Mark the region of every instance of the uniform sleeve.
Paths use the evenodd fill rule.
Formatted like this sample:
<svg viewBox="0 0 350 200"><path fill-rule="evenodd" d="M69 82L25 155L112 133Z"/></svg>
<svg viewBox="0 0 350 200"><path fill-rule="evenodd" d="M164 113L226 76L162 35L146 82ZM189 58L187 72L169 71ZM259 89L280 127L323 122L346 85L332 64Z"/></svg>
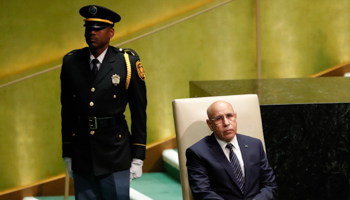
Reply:
<svg viewBox="0 0 350 200"><path fill-rule="evenodd" d="M61 109L62 141L62 156L65 157L70 157L72 156L71 149L72 136L74 133L74 125L76 124L77 118L74 107L75 96L73 91L72 88L69 83L69 75L67 72L65 61L63 61L60 77L61 81Z"/></svg>
<svg viewBox="0 0 350 200"><path fill-rule="evenodd" d="M131 70L131 78L129 87L127 92L129 105L131 116L131 130L132 154L133 158L137 158L143 160L145 159L146 145L147 136L146 129L146 118L147 120L146 111L147 104L146 89L144 71L143 67L137 54L132 50L131 50L134 54L134 56L130 56Z"/></svg>

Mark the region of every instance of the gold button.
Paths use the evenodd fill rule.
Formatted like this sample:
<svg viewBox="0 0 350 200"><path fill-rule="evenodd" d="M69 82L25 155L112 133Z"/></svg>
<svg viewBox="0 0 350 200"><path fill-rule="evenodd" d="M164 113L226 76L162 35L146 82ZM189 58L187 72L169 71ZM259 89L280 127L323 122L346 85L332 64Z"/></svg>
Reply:
<svg viewBox="0 0 350 200"><path fill-rule="evenodd" d="M73 133L72 136L75 136L75 133Z"/></svg>
<svg viewBox="0 0 350 200"><path fill-rule="evenodd" d="M114 95L113 98L116 98L116 95Z"/></svg>
<svg viewBox="0 0 350 200"><path fill-rule="evenodd" d="M95 88L91 88L91 92L95 92Z"/></svg>
<svg viewBox="0 0 350 200"><path fill-rule="evenodd" d="M119 134L119 138L122 138L121 134L120 136Z"/></svg>
<svg viewBox="0 0 350 200"><path fill-rule="evenodd" d="M91 106L94 106L94 103L92 102L91 101L89 105Z"/></svg>
<svg viewBox="0 0 350 200"><path fill-rule="evenodd" d="M91 131L90 134L93 135L95 134L95 131Z"/></svg>

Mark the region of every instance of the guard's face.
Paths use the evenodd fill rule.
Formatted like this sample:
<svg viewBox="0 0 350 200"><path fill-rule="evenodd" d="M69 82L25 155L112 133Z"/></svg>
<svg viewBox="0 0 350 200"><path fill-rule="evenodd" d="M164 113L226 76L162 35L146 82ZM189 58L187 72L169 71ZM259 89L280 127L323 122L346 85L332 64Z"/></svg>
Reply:
<svg viewBox="0 0 350 200"><path fill-rule="evenodd" d="M85 34L84 34L86 42L89 46L90 48L95 49L104 49L108 47L110 39L114 36L114 28L110 26L107 26L109 27L99 29L87 27L85 29Z"/></svg>
<svg viewBox="0 0 350 200"><path fill-rule="evenodd" d="M217 102L210 106L212 106L211 113L210 111L209 118L211 118L207 120L207 124L216 137L227 142L231 142L235 135L236 135L237 127L237 123L236 119L237 115L235 114L233 109L231 105L225 102Z"/></svg>

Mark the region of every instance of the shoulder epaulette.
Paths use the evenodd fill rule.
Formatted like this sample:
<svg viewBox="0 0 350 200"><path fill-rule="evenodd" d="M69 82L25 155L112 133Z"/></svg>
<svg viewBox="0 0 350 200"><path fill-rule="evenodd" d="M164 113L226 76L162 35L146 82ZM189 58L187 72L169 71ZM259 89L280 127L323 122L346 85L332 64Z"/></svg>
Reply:
<svg viewBox="0 0 350 200"><path fill-rule="evenodd" d="M137 56L135 52L133 50L120 48L114 47L114 50L117 52L126 53L133 56Z"/></svg>
<svg viewBox="0 0 350 200"><path fill-rule="evenodd" d="M128 49L123 49L123 53L124 52L130 55L135 56L135 53Z"/></svg>
<svg viewBox="0 0 350 200"><path fill-rule="evenodd" d="M76 49L74 50L73 50L65 55L66 56L70 56L83 49Z"/></svg>
<svg viewBox="0 0 350 200"><path fill-rule="evenodd" d="M75 52L75 50L72 51L66 54L66 56L70 56L74 54Z"/></svg>

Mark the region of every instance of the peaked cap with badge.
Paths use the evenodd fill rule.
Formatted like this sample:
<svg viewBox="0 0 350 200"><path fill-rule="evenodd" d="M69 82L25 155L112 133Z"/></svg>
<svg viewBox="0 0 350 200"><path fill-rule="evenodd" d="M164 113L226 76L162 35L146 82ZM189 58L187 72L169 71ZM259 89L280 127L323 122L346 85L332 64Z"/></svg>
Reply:
<svg viewBox="0 0 350 200"><path fill-rule="evenodd" d="M101 6L95 5L90 5L82 7L79 11L80 15L86 18L85 20L84 18L85 23L84 26L87 27L99 29L100 28L104 28L110 25L113 27L115 23L119 22L121 19L120 15L113 11L107 8Z"/></svg>

